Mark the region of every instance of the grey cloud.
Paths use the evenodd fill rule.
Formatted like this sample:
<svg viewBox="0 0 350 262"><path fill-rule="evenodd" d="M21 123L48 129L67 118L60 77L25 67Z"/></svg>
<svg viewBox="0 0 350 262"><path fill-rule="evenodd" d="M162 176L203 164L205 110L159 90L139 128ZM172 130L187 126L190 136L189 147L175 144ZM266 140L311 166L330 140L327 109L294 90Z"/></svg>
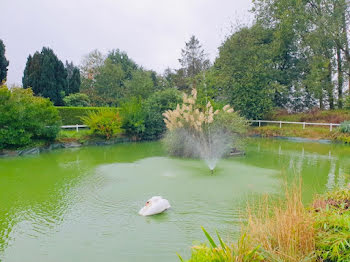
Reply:
<svg viewBox="0 0 350 262"><path fill-rule="evenodd" d="M122 1L112 0L1 0L1 6L2 14L0 18L0 37L6 45L6 55L10 63L8 77L8 83L20 83L27 56L39 50L44 46L50 46L62 61L71 60L78 65L84 55L96 48L105 53L110 49L117 48L127 52L137 63L148 69L153 69L161 73L166 67L179 68L178 59L185 42L193 33L197 36L210 56L212 61L217 54L217 48L224 38L231 23L238 19L248 21L251 17L248 11L251 6L250 1L244 0L145 0L126 0Z"/></svg>

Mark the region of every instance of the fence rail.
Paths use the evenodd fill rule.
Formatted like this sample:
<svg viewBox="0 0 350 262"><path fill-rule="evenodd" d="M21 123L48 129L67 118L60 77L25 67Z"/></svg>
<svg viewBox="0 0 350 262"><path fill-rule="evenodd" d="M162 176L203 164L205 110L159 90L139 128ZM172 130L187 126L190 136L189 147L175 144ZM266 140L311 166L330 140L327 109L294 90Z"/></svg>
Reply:
<svg viewBox="0 0 350 262"><path fill-rule="evenodd" d="M281 121L263 120L249 120L249 122L255 123L259 123L259 128L261 125L261 123L274 123L279 124L279 127L282 128L282 124L298 124L303 125L303 129L305 129L306 125L313 125L324 126L328 126L330 127L330 131L332 131L334 126L335 127L340 126L340 124L330 123L317 123L301 122L297 122Z"/></svg>
<svg viewBox="0 0 350 262"><path fill-rule="evenodd" d="M298 124L303 125L303 129L305 129L306 125L326 126L328 126L330 127L330 131L332 131L334 126L335 127L340 126L340 124L330 123L321 123L303 122L297 122L281 121L263 120L249 120L249 122L254 123L258 123L260 128L262 122L263 123L272 123L279 124L279 127L282 128L282 124ZM75 124L77 125L65 125L60 127L63 129L76 129L77 132L79 132L79 128L88 128L88 126L86 125L81 125Z"/></svg>
<svg viewBox="0 0 350 262"><path fill-rule="evenodd" d="M81 125L75 124L77 125L65 125L60 127L63 129L76 129L76 132L79 132L79 128L86 128L89 126L85 125Z"/></svg>

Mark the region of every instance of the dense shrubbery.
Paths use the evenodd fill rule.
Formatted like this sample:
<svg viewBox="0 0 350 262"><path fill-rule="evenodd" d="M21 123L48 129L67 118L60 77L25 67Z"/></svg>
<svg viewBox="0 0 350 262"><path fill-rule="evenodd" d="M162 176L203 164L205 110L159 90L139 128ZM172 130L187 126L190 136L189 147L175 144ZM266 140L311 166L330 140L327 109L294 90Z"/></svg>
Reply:
<svg viewBox="0 0 350 262"><path fill-rule="evenodd" d="M345 133L350 133L350 121L344 121L344 123L343 121L339 127L340 132Z"/></svg>
<svg viewBox="0 0 350 262"><path fill-rule="evenodd" d="M162 114L167 110L171 109L175 109L177 104L181 102L181 93L175 89L170 88L162 91L159 91L150 96L143 104L143 108L145 115L145 130L141 136L145 139L156 139L160 137L164 133L166 129Z"/></svg>
<svg viewBox="0 0 350 262"><path fill-rule="evenodd" d="M136 140L141 139L157 139L163 134L166 128L164 123L162 114L167 110L176 108L177 103L181 101L181 94L177 89L167 89L156 92L147 99L142 101L142 100L134 97L121 104L120 115L123 125L122 127L126 135ZM57 107L64 125L84 124L82 118L83 118L93 112L98 112L102 109L108 109L118 113L118 108L87 107ZM79 95L81 94L74 94L64 99Z"/></svg>
<svg viewBox="0 0 350 262"><path fill-rule="evenodd" d="M350 95L348 91L346 98L344 100L344 108L348 109L349 111L350 107Z"/></svg>
<svg viewBox="0 0 350 262"><path fill-rule="evenodd" d="M59 131L60 125L60 119L57 110L49 99L38 97L34 97L31 89L27 89L15 88L10 91L5 86L0 88L0 148L16 148L28 145L37 140L54 140Z"/></svg>
<svg viewBox="0 0 350 262"><path fill-rule="evenodd" d="M347 120L350 120L350 111L348 110L332 110L328 111L315 109L307 112L301 113L297 113L295 114L289 113L285 110L276 111L276 112L268 117L268 119L275 120L287 121L304 122L317 122L336 123L340 123Z"/></svg>
<svg viewBox="0 0 350 262"><path fill-rule="evenodd" d="M141 100L134 97L127 102L122 103L120 110L120 112L122 119L122 127L124 130L126 135L130 137L134 140L138 140L140 139L142 134L145 130L145 113L143 110Z"/></svg>
<svg viewBox="0 0 350 262"><path fill-rule="evenodd" d="M350 189L348 188L327 193L326 195L319 197L314 201L313 206L317 211L315 218L316 242L316 254L319 259L318 261L339 261L341 262L350 261L350 225L349 227L350 219Z"/></svg>
<svg viewBox="0 0 350 262"><path fill-rule="evenodd" d="M89 126L90 129L92 133L93 134L97 135L102 136L107 139L109 139L121 133L122 131L121 127L122 125L122 121L119 115L119 113L114 111L115 110L107 109L102 109L96 112L91 112L86 116L82 117L82 119L85 125Z"/></svg>
<svg viewBox="0 0 350 262"><path fill-rule="evenodd" d="M63 98L63 99L65 106L74 107L89 107L90 105L90 101L89 97L85 94L81 93L75 93L70 95Z"/></svg>
<svg viewBox="0 0 350 262"><path fill-rule="evenodd" d="M83 120L81 118L88 115L91 112L97 112L102 109L109 109L114 111L117 112L117 108L112 108L92 107L56 107L62 120L63 125L83 124Z"/></svg>

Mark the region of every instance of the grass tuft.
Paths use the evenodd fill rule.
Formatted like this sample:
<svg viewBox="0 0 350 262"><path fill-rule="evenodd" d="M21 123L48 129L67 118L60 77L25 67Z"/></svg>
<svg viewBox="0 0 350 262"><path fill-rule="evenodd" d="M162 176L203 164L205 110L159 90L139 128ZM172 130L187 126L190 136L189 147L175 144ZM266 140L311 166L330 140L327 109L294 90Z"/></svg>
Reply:
<svg viewBox="0 0 350 262"><path fill-rule="evenodd" d="M286 189L285 200L275 203L271 206L269 199L265 198L261 204L257 207L255 212L249 211L248 219L247 232L250 236L254 244L260 244L267 261L285 261L289 262L300 261L305 261L305 258L312 258L315 248L315 240L314 219L312 215L304 206L301 199L301 186L299 185L290 189Z"/></svg>

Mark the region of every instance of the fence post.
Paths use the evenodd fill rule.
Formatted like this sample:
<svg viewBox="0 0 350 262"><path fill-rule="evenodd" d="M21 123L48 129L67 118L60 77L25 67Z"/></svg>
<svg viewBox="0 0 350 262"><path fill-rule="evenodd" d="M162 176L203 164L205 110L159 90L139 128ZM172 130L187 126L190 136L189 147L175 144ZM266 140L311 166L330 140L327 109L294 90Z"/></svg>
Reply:
<svg viewBox="0 0 350 262"><path fill-rule="evenodd" d="M303 129L305 129L305 122L303 122Z"/></svg>
<svg viewBox="0 0 350 262"><path fill-rule="evenodd" d="M261 127L261 121L259 119L259 127Z"/></svg>
<svg viewBox="0 0 350 262"><path fill-rule="evenodd" d="M79 132L78 124L76 124L76 132Z"/></svg>
<svg viewBox="0 0 350 262"><path fill-rule="evenodd" d="M282 121L280 121L280 129L282 126Z"/></svg>
<svg viewBox="0 0 350 262"><path fill-rule="evenodd" d="M332 123L330 123L330 131L332 131Z"/></svg>

